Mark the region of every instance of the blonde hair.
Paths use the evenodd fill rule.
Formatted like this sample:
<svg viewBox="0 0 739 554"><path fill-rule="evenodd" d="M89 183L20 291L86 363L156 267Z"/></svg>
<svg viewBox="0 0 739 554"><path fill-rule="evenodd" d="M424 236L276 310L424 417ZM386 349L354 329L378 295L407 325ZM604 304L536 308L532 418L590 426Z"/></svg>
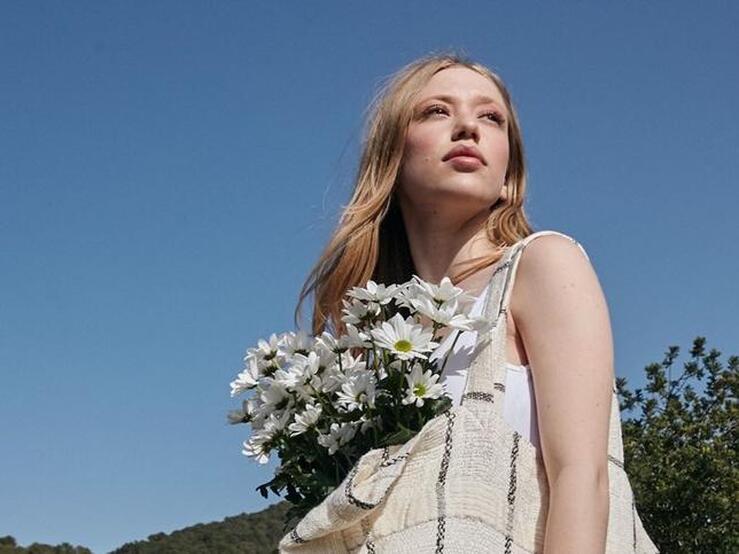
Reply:
<svg viewBox="0 0 739 554"><path fill-rule="evenodd" d="M410 279L415 272L404 224L394 192L404 150L406 132L412 118L413 100L434 74L451 66L467 67L489 78L500 89L508 114L509 159L505 180L508 190L507 199L498 199L486 222L486 233L490 243L497 247L494 253L470 260L469 267L449 277L455 284L482 268L499 260L503 248L530 234L533 230L527 220L523 207L526 187L526 173L521 128L507 88L500 77L490 69L457 53L430 54L400 68L380 90L372 102L365 125L362 154L351 199L344 209L336 229L302 287L294 315L298 326L301 305L310 292L315 291L311 333L317 335L325 330L341 334L346 330L341 318L344 294L354 286L364 286L369 279L382 283L402 283Z"/></svg>

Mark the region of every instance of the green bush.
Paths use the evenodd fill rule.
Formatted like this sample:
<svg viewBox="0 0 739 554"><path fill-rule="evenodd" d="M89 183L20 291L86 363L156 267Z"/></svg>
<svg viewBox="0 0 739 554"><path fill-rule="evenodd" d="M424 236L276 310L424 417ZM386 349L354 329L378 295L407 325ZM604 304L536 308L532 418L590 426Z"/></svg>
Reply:
<svg viewBox="0 0 739 554"><path fill-rule="evenodd" d="M714 349L705 354L705 337L697 337L690 352L691 359L685 362L679 375L673 377L673 366L679 353L679 346L670 346L663 362L650 364L645 368L647 383L645 389L628 390L626 378L617 378L617 384L622 420L625 466L634 490L635 501L646 530L661 552L670 554L695 553L729 554L739 552L739 524L736 507L739 503L739 467L737 463L737 414L737 392L739 357L731 355L725 366L719 360L720 352ZM638 416L626 419L625 412L638 410Z"/></svg>

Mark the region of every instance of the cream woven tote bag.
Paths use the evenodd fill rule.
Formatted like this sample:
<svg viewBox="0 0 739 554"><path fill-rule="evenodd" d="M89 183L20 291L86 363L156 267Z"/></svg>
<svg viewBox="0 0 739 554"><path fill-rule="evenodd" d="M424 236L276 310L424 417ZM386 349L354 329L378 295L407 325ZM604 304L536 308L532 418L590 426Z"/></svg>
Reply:
<svg viewBox="0 0 739 554"><path fill-rule="evenodd" d="M556 231L539 231L510 246L494 269L483 313L495 322L490 332L480 334L471 360L461 404L429 421L416 436L404 444L371 450L360 458L342 483L321 504L313 508L279 543L280 553L388 553L399 554L448 553L471 554L497 552L509 554L542 553L548 506L548 483L540 452L501 417L505 391L506 313L521 251L532 239L547 234L559 234L575 242L588 257L576 240ZM610 505L606 554L650 554L659 552L644 529L635 507L632 490L623 463L623 451L619 407L614 379L608 448L610 491Z"/></svg>

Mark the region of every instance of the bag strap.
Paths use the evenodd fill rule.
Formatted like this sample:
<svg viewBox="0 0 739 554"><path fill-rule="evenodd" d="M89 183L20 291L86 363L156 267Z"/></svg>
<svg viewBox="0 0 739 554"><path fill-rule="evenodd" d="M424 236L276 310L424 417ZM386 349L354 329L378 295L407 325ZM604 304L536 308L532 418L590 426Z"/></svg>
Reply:
<svg viewBox="0 0 739 554"><path fill-rule="evenodd" d="M468 371L462 402L469 398L488 400L493 403L495 411L502 415L502 408L506 377L507 314L518 265L522 251L533 239L549 234L563 234L556 231L542 230L531 234L519 240L507 248L493 272L483 310L483 316L493 324L489 333L478 334L475 350Z"/></svg>
<svg viewBox="0 0 739 554"><path fill-rule="evenodd" d="M466 399L471 398L492 401L495 395L495 389L500 390L500 383L495 380L493 374L496 366L503 364L503 360L499 360L498 356L501 351L500 343L505 343L505 332L504 325L500 325L502 313L501 309L513 259L518 247L524 238L507 247L493 271L489 283L481 314L491 323L491 328L486 332L478 334L467 374L461 402L463 405Z"/></svg>
<svg viewBox="0 0 739 554"><path fill-rule="evenodd" d="M468 372L462 403L469 399L482 400L482 404L492 405L492 410L502 417L507 371L506 365L507 351L507 313L521 255L526 246L538 237L553 234L562 236L576 243L589 262L590 258L580 242L570 236L554 230L542 230L529 235L510 246L504 254L493 273L483 311L486 318L493 322L490 332L478 335L477 342ZM609 460L623 469L623 446L619 404L617 396L616 382L614 377L612 389L608 452ZM477 402L473 402L470 407L474 410Z"/></svg>
<svg viewBox="0 0 739 554"><path fill-rule="evenodd" d="M504 329L507 327L507 313L510 307L512 292L516 279L518 266L523 252L527 245L537 238L548 235L559 235L571 241L577 245L588 260L590 261L589 257L582 246L575 239L570 236L560 232L551 230L542 230L529 235L515 244L511 256L511 261L506 280L503 288L501 301L498 310L499 316L503 321L501 322ZM507 369L505 363L507 356L507 333L503 332L497 335L498 343L496 346L501 362L492 366L492 374L493 382L503 385L500 396L504 396L505 392L505 385Z"/></svg>

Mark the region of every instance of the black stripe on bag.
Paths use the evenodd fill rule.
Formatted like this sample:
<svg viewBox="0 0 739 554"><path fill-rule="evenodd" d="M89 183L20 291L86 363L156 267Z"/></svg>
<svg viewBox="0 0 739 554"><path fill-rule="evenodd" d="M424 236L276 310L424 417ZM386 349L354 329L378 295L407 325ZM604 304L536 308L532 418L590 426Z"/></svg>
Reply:
<svg viewBox="0 0 739 554"><path fill-rule="evenodd" d="M513 446L511 451L510 466L509 488L507 497L508 505L507 519L506 523L505 554L511 554L513 537L512 536L516 489L516 469L520 435L517 431L513 431Z"/></svg>
<svg viewBox="0 0 739 554"><path fill-rule="evenodd" d="M357 472L359 467L357 463L352 469L346 483L345 488L345 495L349 502L354 505L362 509L367 510L372 509L377 506L377 504L373 504L362 501L356 498L353 494L351 489L353 484L353 479Z"/></svg>
<svg viewBox="0 0 739 554"><path fill-rule="evenodd" d="M479 391L471 391L463 394L461 399L461 403L468 399L476 400L480 400L492 403L494 403L494 395L490 393ZM505 391L505 385L496 381L493 385L496 390Z"/></svg>
<svg viewBox="0 0 739 554"><path fill-rule="evenodd" d="M383 448L381 459L383 462L387 460L389 455L389 446L387 446Z"/></svg>
<svg viewBox="0 0 739 554"><path fill-rule="evenodd" d="M633 540L633 545L634 553L636 553L637 542L636 533L636 517L635 502L634 497L632 491L632 518Z"/></svg>
<svg viewBox="0 0 739 554"><path fill-rule="evenodd" d="M462 396L462 400L472 399L473 400L479 400L486 401L492 403L494 402L494 396L489 393L478 391L473 391L466 393Z"/></svg>
<svg viewBox="0 0 739 554"><path fill-rule="evenodd" d="M613 456L609 454L607 459L622 469L624 469L624 463Z"/></svg>
<svg viewBox="0 0 739 554"><path fill-rule="evenodd" d="M298 531L297 533L297 528L295 528L291 531L290 536L293 542L299 544L308 542L306 540L299 536Z"/></svg>
<svg viewBox="0 0 739 554"><path fill-rule="evenodd" d="M445 506L445 488L446 480L452 448L452 432L455 416L455 412L447 411L443 413L447 419L444 450L441 462L439 474L436 486L437 500L437 508L438 512L437 525L436 554L442 553L444 549L446 504Z"/></svg>
<svg viewBox="0 0 739 554"><path fill-rule="evenodd" d="M394 457L390 459L387 459L383 461L379 464L379 467L385 467L390 466L408 457L408 453L400 455Z"/></svg>
<svg viewBox="0 0 739 554"><path fill-rule="evenodd" d="M359 520L364 534L364 544L368 553L371 554L375 553L375 547L373 542L370 536L370 525L366 517Z"/></svg>

